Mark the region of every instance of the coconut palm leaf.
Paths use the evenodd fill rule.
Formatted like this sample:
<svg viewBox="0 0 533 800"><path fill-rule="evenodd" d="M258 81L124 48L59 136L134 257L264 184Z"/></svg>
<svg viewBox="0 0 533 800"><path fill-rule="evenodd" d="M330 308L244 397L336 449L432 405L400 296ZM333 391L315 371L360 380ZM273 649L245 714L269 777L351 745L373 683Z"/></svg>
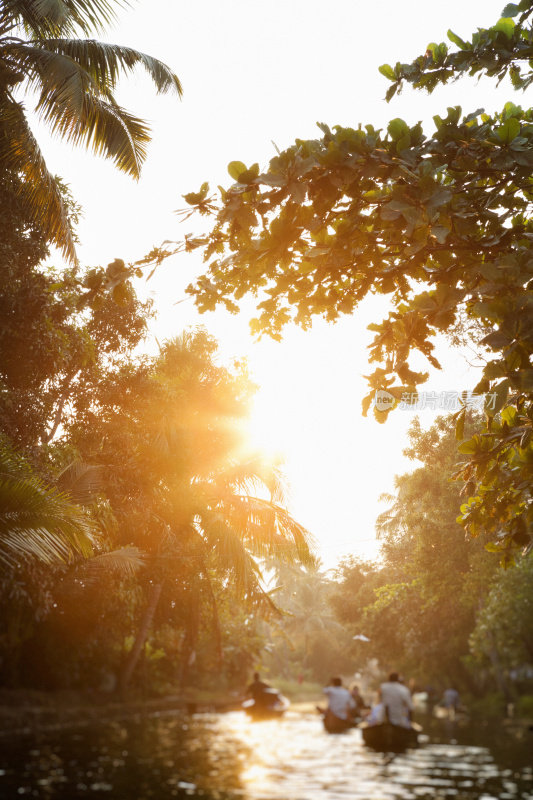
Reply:
<svg viewBox="0 0 533 800"><path fill-rule="evenodd" d="M126 578L134 576L139 570L145 566L145 556L141 550L137 547L131 545L126 546L107 552L99 554L85 560L78 565L74 573L76 578L82 580L85 584L97 582L106 574L110 572L118 573L122 577Z"/></svg>
<svg viewBox="0 0 533 800"><path fill-rule="evenodd" d="M0 560L11 565L17 564L21 558L31 556L47 563L62 562L69 562L76 553L87 557L92 553L95 542L96 533L93 525L80 507L71 502L70 498L56 489L48 487L40 480L34 476L21 478L2 472L0 476Z"/></svg>
<svg viewBox="0 0 533 800"><path fill-rule="evenodd" d="M74 145L84 145L98 155L103 155L111 159L119 169L139 178L142 164L146 157L146 145L150 139L149 128L143 121L132 115L116 103L108 87L99 87L89 73L70 58L40 48L12 45L6 48L12 65L18 63L28 79L28 87L40 90L36 111L45 124L49 125L52 131Z"/></svg>
<svg viewBox="0 0 533 800"><path fill-rule="evenodd" d="M134 116L113 102L109 103L95 96L85 95L83 114L79 117L72 114L69 106L64 106L62 110L55 104L54 110L50 105L37 107L43 118L49 122L53 133L57 133L74 145L83 144L96 155L102 155L111 159L118 168L135 178L139 178L142 165L147 155L147 144L150 140L149 127L140 119Z"/></svg>
<svg viewBox="0 0 533 800"><path fill-rule="evenodd" d="M70 261L76 262L75 246L66 208L63 202L57 182L47 169L45 161L26 119L23 105L7 99L0 104L0 157L5 166L14 170L23 176L20 187L21 195L37 224L43 231L47 238L57 246Z"/></svg>
<svg viewBox="0 0 533 800"><path fill-rule="evenodd" d="M60 0L4 0L0 12L0 25L9 22L13 25L20 25L29 35L40 36L48 34L60 33L71 35L80 32L86 35L92 31L103 30L116 19L118 9L126 7L129 3L115 0Z"/></svg>
<svg viewBox="0 0 533 800"><path fill-rule="evenodd" d="M153 81L158 93L175 92L178 96L182 96L182 86L179 79L166 64L142 52L120 45L99 42L94 40L60 39L45 39L38 42L38 46L49 53L64 57L69 61L85 71L92 79L100 91L105 92L115 90L120 74L132 72L137 66L142 66Z"/></svg>
<svg viewBox="0 0 533 800"><path fill-rule="evenodd" d="M216 573L229 575L232 589L240 599L245 599L248 606L263 616L280 615L280 611L262 584L262 573L260 567L244 544L240 531L233 529L222 515L205 511L200 525L197 521L197 531L203 553L202 561L206 564L211 564Z"/></svg>
<svg viewBox="0 0 533 800"><path fill-rule="evenodd" d="M0 88L0 156L7 166L20 172L24 178L24 197L36 223L70 261L77 261L67 213L54 180L50 175L24 115L24 105L14 99L10 89L24 79L28 88L38 91L37 113L52 131L72 144L83 145L96 154L109 158L121 170L137 179L146 156L146 147L151 137L148 125L142 120L125 110L115 101L112 92L121 74L128 74L138 66L143 67L153 81L158 93L174 92L181 97L182 89L179 79L167 66L158 60L131 48L97 42L91 39L83 40L64 38L81 33L86 34L106 26L115 17L115 8L125 4L103 0L4 0L0 5L0 64L6 85ZM12 35L22 29L32 38L27 43Z"/></svg>
<svg viewBox="0 0 533 800"><path fill-rule="evenodd" d="M313 554L314 542L312 535L304 527L294 520L287 510L275 503L256 496L242 495L230 495L223 501L224 512L242 531L246 541L255 555L261 558L274 556L288 562L299 561L308 566L315 565L315 558Z"/></svg>
<svg viewBox="0 0 533 800"><path fill-rule="evenodd" d="M57 488L61 491L69 495L73 502L82 505L87 505L95 501L96 497L104 490L103 467L98 465L90 465L78 460L68 465L59 475L56 481Z"/></svg>
<svg viewBox="0 0 533 800"><path fill-rule="evenodd" d="M217 478L217 483L223 492L224 487L233 489L242 494L253 494L267 489L271 500L277 504L282 505L287 504L286 487L286 482L282 472L278 467L270 463L258 454L246 461L231 463L220 472Z"/></svg>

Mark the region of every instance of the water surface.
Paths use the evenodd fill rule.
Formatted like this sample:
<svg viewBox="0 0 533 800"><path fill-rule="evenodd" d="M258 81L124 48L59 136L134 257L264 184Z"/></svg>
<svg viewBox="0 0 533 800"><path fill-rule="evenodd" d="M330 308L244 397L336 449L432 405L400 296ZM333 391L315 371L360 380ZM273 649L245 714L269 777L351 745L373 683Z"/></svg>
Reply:
<svg viewBox="0 0 533 800"><path fill-rule="evenodd" d="M421 748L390 758L366 749L357 730L335 736L326 735L317 716L290 711L283 720L252 722L241 712L183 717L174 713L111 722L3 741L0 758L0 799L5 800L27 797L73 800L80 798L106 798L116 800L135 800L175 798L201 798L209 800L411 800L533 800L533 733L525 732L520 740L498 727L463 727L440 721L427 722Z"/></svg>

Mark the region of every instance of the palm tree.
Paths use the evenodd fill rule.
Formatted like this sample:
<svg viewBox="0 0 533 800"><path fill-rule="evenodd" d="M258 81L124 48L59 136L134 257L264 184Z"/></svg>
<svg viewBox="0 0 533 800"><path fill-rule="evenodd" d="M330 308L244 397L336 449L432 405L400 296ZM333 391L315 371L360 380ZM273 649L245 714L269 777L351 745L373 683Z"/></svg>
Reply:
<svg viewBox="0 0 533 800"><path fill-rule="evenodd" d="M67 212L57 180L51 175L28 123L23 102L15 96L16 87L21 83L37 94L36 112L53 132L72 144L83 144L97 154L111 159L119 169L138 179L151 133L146 123L120 106L113 96L119 77L141 65L152 79L159 93L174 92L181 96L182 90L179 79L165 64L137 50L78 37L99 31L115 18L114 7L124 5L117 0L5 0L0 5L0 162L21 175L24 198L36 221L51 242L58 246L69 260L77 261Z"/></svg>
<svg viewBox="0 0 533 800"><path fill-rule="evenodd" d="M178 572L198 598L204 596L210 603L215 634L218 638L218 616L211 575L223 580L239 600L256 613L266 616L279 611L263 585L261 563L265 558L288 564L301 563L311 566L313 558L309 548L312 542L311 535L279 503L283 490L282 480L276 467L254 459L239 463L229 460L214 474L188 476L180 491L175 484L169 492L160 493L157 501L150 504L158 510L152 519L152 530L159 529L157 550L147 562L149 585L146 603L133 646L124 663L120 678L121 691L126 689L147 639L164 587L172 591ZM199 623L197 615L189 624L188 637L189 656L193 654Z"/></svg>
<svg viewBox="0 0 533 800"><path fill-rule="evenodd" d="M90 556L96 543L96 531L95 526L81 507L75 503L69 495L55 487L48 486L31 471L30 467L5 444L0 441L0 561L12 567L29 557L48 563L69 563L78 555L86 557Z"/></svg>
<svg viewBox="0 0 533 800"><path fill-rule="evenodd" d="M201 597L217 630L217 614L214 583L221 584L248 607L260 612L274 611L274 605L262 583L261 560L274 556L286 562L311 562L309 533L284 509L283 479L276 466L250 455L246 445L243 426L252 386L242 366L236 372L215 364L216 342L202 329L186 333L163 346L157 359L117 378L103 393L104 405L96 414L92 408L75 422L72 430L74 443L89 461L106 464L106 490L117 521L118 544L133 544L143 550L145 566L138 578L144 594L143 610L136 626L134 644L124 662L120 682L122 690L126 688L157 615L181 602L184 595ZM193 613L187 623L187 649L192 658L199 620Z"/></svg>

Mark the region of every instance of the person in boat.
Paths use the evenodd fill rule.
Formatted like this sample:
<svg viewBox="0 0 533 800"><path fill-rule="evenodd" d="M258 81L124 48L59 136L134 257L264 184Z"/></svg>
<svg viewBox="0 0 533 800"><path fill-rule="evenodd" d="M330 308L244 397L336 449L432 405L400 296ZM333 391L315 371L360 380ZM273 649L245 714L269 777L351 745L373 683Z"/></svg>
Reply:
<svg viewBox="0 0 533 800"><path fill-rule="evenodd" d="M351 716L356 708L356 704L349 690L342 686L342 681L340 677L333 677L329 685L324 688L323 692L326 696L328 700L328 706L325 712L325 715L344 722L349 722Z"/></svg>
<svg viewBox="0 0 533 800"><path fill-rule="evenodd" d="M378 691L378 696L377 703L373 705L366 719L367 724L372 726L375 725L379 725L383 724L386 720L386 715L385 708L383 704L381 695L381 691Z"/></svg>
<svg viewBox="0 0 533 800"><path fill-rule="evenodd" d="M369 714L366 719L367 724L372 726L375 725L379 725L383 724L386 720L385 712L385 708L382 702L380 702L373 706Z"/></svg>
<svg viewBox="0 0 533 800"><path fill-rule="evenodd" d="M257 706L267 707L273 703L274 697L272 693L268 691L273 687L261 680L259 672L255 672L253 676L253 682L248 687L246 691L246 696L252 698Z"/></svg>
<svg viewBox="0 0 533 800"><path fill-rule="evenodd" d="M401 683L398 672L391 672L387 681L381 684L380 688L382 701L385 711L386 720L392 724L407 728L411 727L413 704L409 689Z"/></svg>
<svg viewBox="0 0 533 800"><path fill-rule="evenodd" d="M350 692L355 704L354 716L363 717L369 712L370 708L366 703L360 693L359 687L354 684L351 688Z"/></svg>
<svg viewBox="0 0 533 800"><path fill-rule="evenodd" d="M449 688L445 690L441 701L441 705L448 710L449 714L454 714L459 710L460 700L459 693L454 686L450 686Z"/></svg>

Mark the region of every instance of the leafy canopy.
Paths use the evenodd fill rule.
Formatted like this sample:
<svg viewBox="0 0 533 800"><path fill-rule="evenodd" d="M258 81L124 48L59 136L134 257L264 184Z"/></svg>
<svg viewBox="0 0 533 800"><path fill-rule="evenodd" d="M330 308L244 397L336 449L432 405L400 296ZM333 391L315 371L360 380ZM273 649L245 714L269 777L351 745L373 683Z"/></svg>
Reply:
<svg viewBox="0 0 533 800"><path fill-rule="evenodd" d="M397 63L394 68L386 63L378 69L384 76L393 82L386 95L388 100L407 83L430 92L439 84L456 80L464 74L495 77L500 81L508 74L514 87L524 89L533 82L533 38L531 28L531 0L522 0L518 3L506 4L499 21L488 29L478 29L469 41L464 41L450 29L447 34L448 38L459 49L449 53L447 43L429 43L425 53L410 64Z"/></svg>
<svg viewBox="0 0 533 800"><path fill-rule="evenodd" d="M533 459L532 431L533 273L531 203L533 196L533 112L509 101L500 113L488 114L481 108L465 114L458 105L434 117L435 129L426 135L420 122L412 126L397 117L382 131L368 125L355 128L320 124L321 139L301 140L272 159L266 171L234 161L227 168L236 182L214 200L205 184L199 193L184 196L188 204L204 214L215 214L209 235L185 241L184 249L201 248L208 269L188 290L202 312L221 304L236 314L239 302L248 292L258 297L258 316L250 322L253 332L278 338L289 321L308 328L316 315L332 321L353 311L368 294L388 295L391 309L387 319L368 327L376 333L370 348L370 360L378 365L368 379L370 390L362 405L366 414L378 389L386 389L399 401L404 394L413 395L429 374L413 370L410 358L418 350L434 368L441 367L434 353L433 337L452 330L460 316L476 326L477 342L490 353L475 391L491 393L486 427L460 447L470 457L460 474L471 486L471 496L462 509L462 521L472 534L489 529L505 552L514 546L527 546L533 517L531 486ZM520 17L474 35L471 49L478 59L469 69L501 77L530 48L532 2L517 7ZM396 87L404 80L430 88L463 72L462 44L456 58L432 45L416 68L381 68ZM463 414L459 415L458 438L462 439ZM381 422L389 413L373 408ZM527 76L515 82L515 87L527 86ZM445 72L433 69L442 62Z"/></svg>

